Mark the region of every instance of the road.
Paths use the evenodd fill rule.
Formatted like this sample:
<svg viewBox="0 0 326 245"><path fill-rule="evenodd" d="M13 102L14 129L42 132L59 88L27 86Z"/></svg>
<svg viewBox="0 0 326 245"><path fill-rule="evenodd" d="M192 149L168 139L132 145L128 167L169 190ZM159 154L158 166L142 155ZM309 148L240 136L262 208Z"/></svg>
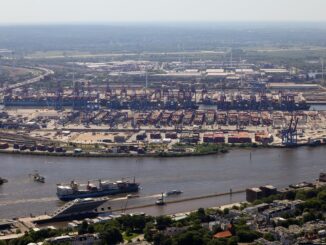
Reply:
<svg viewBox="0 0 326 245"><path fill-rule="evenodd" d="M35 67L30 69L34 69L41 70L43 74L34 78L28 80L13 84L10 85L5 88L1 88L0 90L0 94L1 94L6 90L11 89L9 90L15 89L36 83L42 80L46 77L54 74L54 71L51 70L46 68L39 67Z"/></svg>

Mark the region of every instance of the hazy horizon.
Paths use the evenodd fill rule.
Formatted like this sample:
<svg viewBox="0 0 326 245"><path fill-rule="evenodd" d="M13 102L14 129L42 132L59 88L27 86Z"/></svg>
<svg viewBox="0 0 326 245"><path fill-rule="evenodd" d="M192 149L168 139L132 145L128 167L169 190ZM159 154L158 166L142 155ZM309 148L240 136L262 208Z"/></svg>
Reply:
<svg viewBox="0 0 326 245"><path fill-rule="evenodd" d="M121 23L128 23L132 22L141 23L168 23L207 22L301 22L326 22L326 16L323 11L326 9L326 1L322 0L313 0L309 1L303 0L213 0L180 0L176 1L170 0L140 0L136 1L126 0L112 1L114 0L71 0L67 1L63 0L30 0L26 1L16 0L2 0L0 3L0 24L4 25L21 24L94 24Z"/></svg>
<svg viewBox="0 0 326 245"><path fill-rule="evenodd" d="M326 20L322 21L151 21L153 22L145 21L125 21L115 22L111 21L105 22L48 22L40 23L36 22L18 23L0 23L0 27L4 28L17 27L50 27L96 27L134 27L151 28L155 27L172 28L195 29L231 29L239 29L244 28L248 30L255 29L267 28L271 29L275 28L292 29L326 29Z"/></svg>

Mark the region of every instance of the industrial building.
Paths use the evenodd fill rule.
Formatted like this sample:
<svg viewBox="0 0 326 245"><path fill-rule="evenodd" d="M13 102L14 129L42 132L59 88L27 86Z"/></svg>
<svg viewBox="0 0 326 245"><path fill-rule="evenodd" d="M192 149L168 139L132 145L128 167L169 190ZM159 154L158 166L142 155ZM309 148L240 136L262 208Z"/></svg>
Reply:
<svg viewBox="0 0 326 245"><path fill-rule="evenodd" d="M250 188L246 189L246 200L249 202L253 202L257 200L277 194L277 188L271 185L265 185L265 186Z"/></svg>

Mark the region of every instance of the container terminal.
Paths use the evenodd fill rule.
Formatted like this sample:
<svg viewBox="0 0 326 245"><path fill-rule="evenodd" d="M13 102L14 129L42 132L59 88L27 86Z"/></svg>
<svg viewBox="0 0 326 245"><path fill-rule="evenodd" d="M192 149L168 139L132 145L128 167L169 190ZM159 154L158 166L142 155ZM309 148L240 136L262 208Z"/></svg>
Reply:
<svg viewBox="0 0 326 245"><path fill-rule="evenodd" d="M281 67L271 64L252 64L243 62L221 63L175 62L160 63L155 61L125 61L121 62L96 63L82 62L67 63L67 68L72 68L72 86L65 83L61 73L57 73L55 67L39 68L41 76L20 83L16 86L4 86L0 91L3 106L0 110L0 151L4 152L58 155L134 155L185 154L198 152L198 144L289 146L309 145L314 146L326 143L325 111L318 111L313 108L311 102L324 103L325 89L316 78L309 78L305 71L293 68ZM101 81L91 77L95 74L109 74Z"/></svg>
<svg viewBox="0 0 326 245"><path fill-rule="evenodd" d="M280 110L285 111L308 110L310 108L302 94L290 93L237 93L205 92L207 91L185 90L181 89L177 90L172 89L166 90L162 90L158 89L154 90L139 91L133 90L128 93L126 88L122 88L115 92L105 93L102 97L101 94L93 95L85 94L81 95L77 92L72 91L72 94L65 94L53 95L49 94L45 96L21 94L13 95L14 94L5 95L3 101L4 106L9 107L45 107L60 108L69 107L82 110L97 110L101 108L120 110L126 109L135 110L158 110L198 109L200 105L210 105L215 107L220 110L248 110L252 111L261 110Z"/></svg>

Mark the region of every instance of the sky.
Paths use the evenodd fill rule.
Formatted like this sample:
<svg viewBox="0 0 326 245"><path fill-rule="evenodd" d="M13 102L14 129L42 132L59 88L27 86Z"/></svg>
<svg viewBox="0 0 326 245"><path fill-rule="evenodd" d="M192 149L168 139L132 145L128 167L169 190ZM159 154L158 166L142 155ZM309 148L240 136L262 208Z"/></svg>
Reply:
<svg viewBox="0 0 326 245"><path fill-rule="evenodd" d="M267 22L271 21L284 22L292 21L309 22L313 22L326 21L326 0L0 0L0 24L24 24L71 23L76 23L81 22L85 23L116 22L217 22L260 21Z"/></svg>

